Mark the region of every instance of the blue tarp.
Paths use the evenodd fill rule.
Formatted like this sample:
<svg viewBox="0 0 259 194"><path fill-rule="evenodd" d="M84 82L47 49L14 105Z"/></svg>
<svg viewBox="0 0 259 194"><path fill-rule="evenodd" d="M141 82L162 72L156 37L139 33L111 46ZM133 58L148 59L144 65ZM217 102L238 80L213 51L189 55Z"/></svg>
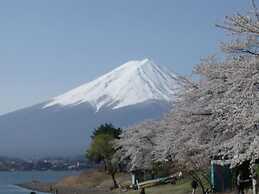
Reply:
<svg viewBox="0 0 259 194"><path fill-rule="evenodd" d="M211 166L211 183L213 187L215 192L224 192L232 189L233 187L233 175L232 171L229 167L229 165L221 165L212 163Z"/></svg>

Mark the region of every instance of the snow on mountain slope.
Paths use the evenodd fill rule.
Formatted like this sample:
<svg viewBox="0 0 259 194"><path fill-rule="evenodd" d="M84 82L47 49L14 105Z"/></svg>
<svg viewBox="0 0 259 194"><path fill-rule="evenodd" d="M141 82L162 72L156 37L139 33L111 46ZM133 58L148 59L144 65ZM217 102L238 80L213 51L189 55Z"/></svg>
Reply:
<svg viewBox="0 0 259 194"><path fill-rule="evenodd" d="M64 94L54 98L47 104L43 108L51 107L56 105L65 106L72 106L87 102L91 104L97 111L104 107L108 107L112 109L116 109L140 103L151 100L154 100L170 102L174 99L175 91L178 87L177 80L177 76L167 70L161 68L148 59L146 59L139 61L130 61L124 64L112 71L102 76L95 80L83 85Z"/></svg>

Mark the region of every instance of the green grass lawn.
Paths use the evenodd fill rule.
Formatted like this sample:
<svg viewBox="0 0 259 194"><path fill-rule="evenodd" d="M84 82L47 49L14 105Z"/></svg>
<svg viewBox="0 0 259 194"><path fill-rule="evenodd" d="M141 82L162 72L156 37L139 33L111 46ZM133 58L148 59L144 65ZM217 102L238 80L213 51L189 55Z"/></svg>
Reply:
<svg viewBox="0 0 259 194"><path fill-rule="evenodd" d="M174 185L170 184L163 185L151 187L150 188L146 188L145 191L146 194L189 194L192 192L191 185L191 181L189 180L181 180L181 181ZM126 194L137 194L141 191L135 191L131 190L133 191L123 192ZM195 193L199 194L201 193L198 188L198 191ZM121 193L123 193L122 191Z"/></svg>

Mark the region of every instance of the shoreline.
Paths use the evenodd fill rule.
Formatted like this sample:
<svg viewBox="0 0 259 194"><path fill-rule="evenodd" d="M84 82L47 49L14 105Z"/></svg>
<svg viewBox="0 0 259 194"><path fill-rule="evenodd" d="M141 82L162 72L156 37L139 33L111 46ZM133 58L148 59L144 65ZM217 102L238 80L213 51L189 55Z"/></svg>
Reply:
<svg viewBox="0 0 259 194"><path fill-rule="evenodd" d="M26 189L39 192L47 193L51 193L51 188L52 186L53 190L58 189L58 193L61 194L101 194L113 194L113 192L111 191L98 189L96 188L77 187L64 187L66 186L60 187L61 186L55 187L55 183L46 183L38 181L32 181L26 183L16 184L15 186Z"/></svg>
<svg viewBox="0 0 259 194"><path fill-rule="evenodd" d="M59 194L115 194L118 190L112 190L113 183L111 177L104 172L97 169L91 169L93 170L84 171L77 175L65 176L57 180L44 181L35 179L29 179L29 181L17 183L16 186L38 192L53 193L57 188ZM129 174L122 174L117 174L117 181L121 183L127 184L130 180Z"/></svg>
<svg viewBox="0 0 259 194"><path fill-rule="evenodd" d="M15 184L15 186L19 186L18 187L30 190L35 191L46 193L51 193L50 189L52 185L53 186L55 184L51 183L45 183L37 181L30 181L32 182L23 183Z"/></svg>

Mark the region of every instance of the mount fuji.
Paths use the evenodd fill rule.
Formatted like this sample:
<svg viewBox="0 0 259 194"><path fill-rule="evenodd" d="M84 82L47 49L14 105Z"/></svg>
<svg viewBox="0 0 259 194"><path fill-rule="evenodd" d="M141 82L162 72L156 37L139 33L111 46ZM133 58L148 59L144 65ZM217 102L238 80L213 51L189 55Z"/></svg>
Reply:
<svg viewBox="0 0 259 194"><path fill-rule="evenodd" d="M113 123L117 127L126 128L148 119L158 119L172 108L171 104L179 87L177 75L157 65L149 59L130 61L120 66L114 70L100 77L95 80L80 86L59 96L53 98L48 101L1 116L0 117L0 140L1 144L0 151L0 155L15 157L26 157L35 158L47 156L74 156L83 153L89 144L92 130L102 123L109 122Z"/></svg>

